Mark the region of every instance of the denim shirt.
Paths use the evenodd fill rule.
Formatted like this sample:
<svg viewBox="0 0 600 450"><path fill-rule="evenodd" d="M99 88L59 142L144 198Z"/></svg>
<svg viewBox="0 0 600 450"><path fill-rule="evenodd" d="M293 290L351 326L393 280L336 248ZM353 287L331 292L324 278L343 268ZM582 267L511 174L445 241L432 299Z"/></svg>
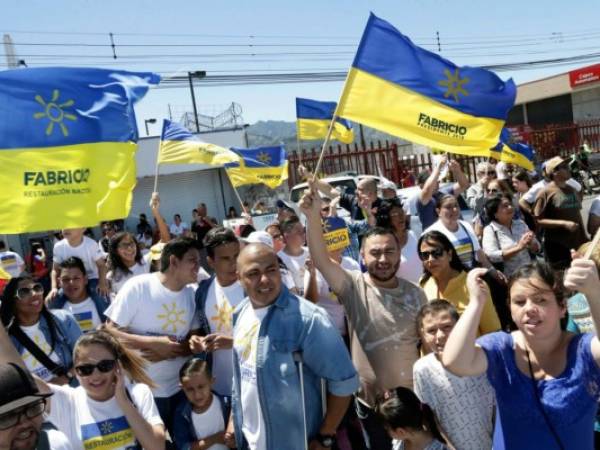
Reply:
<svg viewBox="0 0 600 450"><path fill-rule="evenodd" d="M54 350L60 359L60 365L69 370L72 366L73 362L72 357L75 344L78 339L82 334L80 327L72 314L64 310L54 310L50 312L54 318L54 321L57 327L56 334L56 341ZM51 342L51 335L49 326L44 316L40 316L39 325L41 331L49 343ZM19 354L24 353L24 347L14 336L10 335L12 342Z"/></svg>
<svg viewBox="0 0 600 450"><path fill-rule="evenodd" d="M306 439L310 439L317 434L323 419L321 395L321 378L326 379L328 392L337 396L350 396L359 388L358 376L341 337L323 309L291 293L282 284L280 293L260 324L256 357L257 385L266 432L267 450L304 450ZM234 350L234 378L232 400L236 439L239 450L248 448L242 433L241 379L238 355ZM304 394L306 410L307 437L304 433L298 367L293 357L298 351L303 361ZM241 313L252 306L247 296L236 309L233 317L234 329Z"/></svg>
<svg viewBox="0 0 600 450"><path fill-rule="evenodd" d="M174 424L173 441L177 450L190 450L193 443L198 441L192 418L192 405L187 399L179 405L175 411ZM220 396L217 393L213 392L215 398L220 402L221 408L223 414L225 429L227 429L229 420L230 408L231 407L229 398Z"/></svg>
<svg viewBox="0 0 600 450"><path fill-rule="evenodd" d="M104 313L108 307L109 303L107 299L101 296L94 291L90 290L88 285L87 291L88 295L92 300L95 306L99 316L101 322L105 323L107 319ZM58 296L49 303L49 309L56 310L63 309L68 299L61 289Z"/></svg>

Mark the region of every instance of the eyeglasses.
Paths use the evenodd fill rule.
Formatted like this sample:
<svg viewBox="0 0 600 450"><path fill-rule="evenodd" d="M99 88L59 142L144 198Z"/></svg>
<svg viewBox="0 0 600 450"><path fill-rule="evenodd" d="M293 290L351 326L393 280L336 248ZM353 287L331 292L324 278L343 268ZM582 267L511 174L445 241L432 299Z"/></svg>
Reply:
<svg viewBox="0 0 600 450"><path fill-rule="evenodd" d="M45 411L46 405L46 401L42 399L42 400L36 402L28 405L20 409L4 414L0 416L0 430L6 430L13 427L18 424L20 420L23 415L29 419L32 419L40 415Z"/></svg>
<svg viewBox="0 0 600 450"><path fill-rule="evenodd" d="M121 249L135 248L136 247L136 243L134 242L122 242L118 244L118 248Z"/></svg>
<svg viewBox="0 0 600 450"><path fill-rule="evenodd" d="M488 189L486 192L489 194L494 194L502 192L498 189Z"/></svg>
<svg viewBox="0 0 600 450"><path fill-rule="evenodd" d="M35 295L39 295L44 293L44 289L42 285L38 283L33 285L32 287L26 287L18 288L16 293L16 297L20 300L24 300L29 299Z"/></svg>
<svg viewBox="0 0 600 450"><path fill-rule="evenodd" d="M433 257L433 259L438 259L444 255L445 251L445 250L441 248L436 248L436 249L429 251L421 251L419 252L419 256L422 261L426 261L430 259L430 257Z"/></svg>
<svg viewBox="0 0 600 450"><path fill-rule="evenodd" d="M116 360L102 360L96 364L86 364L75 366L75 370L78 375L84 377L90 376L96 367L100 373L108 373L114 368L116 364Z"/></svg>

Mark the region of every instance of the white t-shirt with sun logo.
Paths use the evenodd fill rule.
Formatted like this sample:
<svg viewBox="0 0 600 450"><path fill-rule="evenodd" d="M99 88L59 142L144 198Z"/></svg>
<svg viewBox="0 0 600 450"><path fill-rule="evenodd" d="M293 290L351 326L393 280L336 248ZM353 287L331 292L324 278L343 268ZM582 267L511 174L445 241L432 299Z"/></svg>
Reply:
<svg viewBox="0 0 600 450"><path fill-rule="evenodd" d="M204 311L209 323L211 333L214 333L232 337L232 317L233 311L236 307L244 298L244 292L242 287L238 281L227 287L222 287L215 278L208 290ZM213 360L212 373L216 380L213 389L219 394L225 396L231 396L233 371L232 360L232 349L222 349L212 353Z"/></svg>
<svg viewBox="0 0 600 450"><path fill-rule="evenodd" d="M240 392L243 421L242 432L251 450L266 449L266 426L263 417L257 384L257 377L256 366L258 339L261 323L269 311L270 307L255 309L249 303L243 310L238 318L234 331L234 350L238 358L240 369Z"/></svg>
<svg viewBox="0 0 600 450"><path fill-rule="evenodd" d="M128 280L118 293L114 301L105 312L106 316L120 327L127 327L129 332L133 334L155 336L167 336L175 340L184 340L190 331L199 327L199 323L195 313L195 285L188 285L178 292L171 291L160 282L157 273L138 275ZM154 396L160 398L172 396L179 391L178 371L188 358L179 357L148 364L146 371L157 386L153 391Z"/></svg>
<svg viewBox="0 0 600 450"><path fill-rule="evenodd" d="M88 450L92 449L101 450L125 450L133 447L136 442L135 436L115 397L103 402L94 400L87 396L85 390L81 387L60 386L50 385L54 395L50 398L51 406L48 420L66 435L75 450ZM164 424L160 417L149 387L144 384L129 384L127 388L131 398L137 409L146 421L152 426Z"/></svg>
<svg viewBox="0 0 600 450"><path fill-rule="evenodd" d="M53 351L51 352L51 346L41 330L38 323L31 326L20 326L21 330L47 355L49 355L50 359L59 365L61 362L59 356ZM49 371L49 370L30 353L27 349L23 348L23 352L21 356L30 372L34 375L48 382L56 376Z"/></svg>

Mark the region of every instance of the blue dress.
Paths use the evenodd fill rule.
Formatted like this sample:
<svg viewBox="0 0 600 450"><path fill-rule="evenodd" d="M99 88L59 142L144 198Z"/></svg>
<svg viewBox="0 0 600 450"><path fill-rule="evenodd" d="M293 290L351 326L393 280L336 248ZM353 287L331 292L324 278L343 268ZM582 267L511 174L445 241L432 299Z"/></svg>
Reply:
<svg viewBox="0 0 600 450"><path fill-rule="evenodd" d="M476 341L486 353L488 361L487 376L496 393L497 405L497 414L493 440L493 450L525 450L536 449L553 450L559 447L540 410L534 391L534 385L530 377L522 373L516 365L513 336L504 332L496 332L481 337ZM536 381L537 389L545 411L565 450L594 450L594 423L598 406L597 401L600 395L600 369L595 362L591 353L591 344L592 334L581 334L573 337L569 343L567 353L567 363L564 372L554 379Z"/></svg>

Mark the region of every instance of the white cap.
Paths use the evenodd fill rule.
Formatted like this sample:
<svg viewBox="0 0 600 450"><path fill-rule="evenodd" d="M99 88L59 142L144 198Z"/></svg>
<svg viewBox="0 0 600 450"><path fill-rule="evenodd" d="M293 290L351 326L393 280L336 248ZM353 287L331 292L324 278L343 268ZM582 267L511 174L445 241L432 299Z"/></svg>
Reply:
<svg viewBox="0 0 600 450"><path fill-rule="evenodd" d="M380 182L378 187L382 190L388 189L392 189L395 191L397 188L396 184L390 180L385 179Z"/></svg>
<svg viewBox="0 0 600 450"><path fill-rule="evenodd" d="M268 232L264 231L254 231L248 235L244 240L248 243L261 243L273 248L273 240L271 236Z"/></svg>

